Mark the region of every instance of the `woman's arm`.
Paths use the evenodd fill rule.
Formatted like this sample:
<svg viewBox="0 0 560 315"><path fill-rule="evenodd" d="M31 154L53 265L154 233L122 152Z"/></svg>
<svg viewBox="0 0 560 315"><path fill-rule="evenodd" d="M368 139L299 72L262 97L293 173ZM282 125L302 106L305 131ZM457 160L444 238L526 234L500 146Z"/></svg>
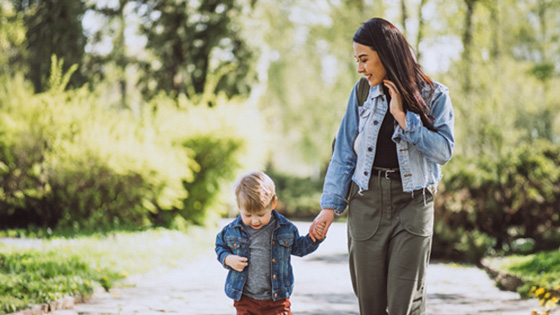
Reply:
<svg viewBox="0 0 560 315"><path fill-rule="evenodd" d="M406 141L412 145L429 159L441 165L446 164L451 158L453 152L454 142L453 130L454 126L454 119L453 110L447 87L436 83L430 106L435 131L431 131L423 125L419 115L410 111L405 114L402 108L402 103L400 96L391 82L384 82L389 89L392 97L391 106L391 112L399 124L392 139L397 143L402 140Z"/></svg>
<svg viewBox="0 0 560 315"><path fill-rule="evenodd" d="M354 87L350 95L347 105L346 111L339 128L337 134L333 152L326 174L323 188L323 192L320 203L322 209L334 209L339 215L343 212L347 205L345 198L349 188L357 157L353 149L354 142L358 133L358 103L357 96L358 82Z"/></svg>

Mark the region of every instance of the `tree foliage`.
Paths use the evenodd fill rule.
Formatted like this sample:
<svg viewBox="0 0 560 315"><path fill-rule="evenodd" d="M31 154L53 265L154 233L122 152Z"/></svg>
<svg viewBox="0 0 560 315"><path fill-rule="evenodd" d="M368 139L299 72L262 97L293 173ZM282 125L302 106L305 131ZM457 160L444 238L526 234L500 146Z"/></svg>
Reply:
<svg viewBox="0 0 560 315"><path fill-rule="evenodd" d="M23 71L25 68L25 64L23 60L25 56L25 51L24 47L25 43L25 28L23 18L23 14L18 14L10 2L0 4L0 73L12 75L19 71Z"/></svg>
<svg viewBox="0 0 560 315"><path fill-rule="evenodd" d="M65 72L73 64L81 65L85 53L84 49L86 42L81 20L86 8L82 1L68 0L12 0L17 11L23 13L26 30L26 62L28 66L28 76L35 88L36 93L46 90L45 81L50 76L50 56L54 54L65 61ZM77 72L69 83L75 87L83 84L84 78Z"/></svg>
<svg viewBox="0 0 560 315"><path fill-rule="evenodd" d="M216 72L221 68L232 64L236 67L224 75L217 86L216 92L223 91L230 95L247 94L253 77L251 69L252 52L239 35L239 28L235 23L236 17L244 13L245 7L243 2L231 0L224 1L210 0L203 1L181 0L165 0L161 1L141 0L139 7L139 13L143 20L141 31L147 38L147 47L158 60L145 66L146 76L144 80L149 93L159 90L190 95L199 94L204 91L209 73Z"/></svg>

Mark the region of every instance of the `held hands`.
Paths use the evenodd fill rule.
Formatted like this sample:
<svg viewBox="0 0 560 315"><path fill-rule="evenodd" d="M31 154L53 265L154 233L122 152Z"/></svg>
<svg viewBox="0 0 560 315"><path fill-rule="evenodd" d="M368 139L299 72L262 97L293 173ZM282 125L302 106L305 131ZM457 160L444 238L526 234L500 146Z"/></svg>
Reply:
<svg viewBox="0 0 560 315"><path fill-rule="evenodd" d="M244 268L248 265L248 260L246 257L242 257L235 255L227 255L225 259L225 264L227 265L236 271L241 272L245 269Z"/></svg>
<svg viewBox="0 0 560 315"><path fill-rule="evenodd" d="M315 232L314 234L321 236L316 239L322 239L325 237L324 232L326 226L326 222L320 222L322 223L318 223L315 228ZM314 243L316 241L310 233L310 237L313 239Z"/></svg>
<svg viewBox="0 0 560 315"><path fill-rule="evenodd" d="M393 82L388 80L384 80L383 83L388 89L391 97L390 108L391 113L395 119L399 124L403 130L406 129L405 117L406 115L403 109L402 100L401 94L398 91L397 87Z"/></svg>
<svg viewBox="0 0 560 315"><path fill-rule="evenodd" d="M334 209L323 209L317 216L311 225L309 229L309 236L312 238L313 242L325 238L329 228L332 223L334 219Z"/></svg>

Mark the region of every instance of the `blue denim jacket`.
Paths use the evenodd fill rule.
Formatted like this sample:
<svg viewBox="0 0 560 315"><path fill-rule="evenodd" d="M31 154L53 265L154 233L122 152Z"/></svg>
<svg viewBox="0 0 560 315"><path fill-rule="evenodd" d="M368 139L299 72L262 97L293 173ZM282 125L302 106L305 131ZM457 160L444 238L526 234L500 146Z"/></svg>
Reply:
<svg viewBox="0 0 560 315"><path fill-rule="evenodd" d="M309 236L300 236L297 227L280 214L274 209L271 214L276 218L275 222L276 226L273 232L272 241L271 281L272 287L272 294L271 299L275 300L282 299L289 297L293 291L294 279L291 263L291 255L296 255L301 257L313 252L317 249L322 240L318 240L314 243ZM241 298L243 292L243 288L247 279L247 267L241 272L235 271L225 264L225 260L226 256L232 254L244 257L249 257L249 239L248 234L244 231L241 216L223 228L216 238L215 250L217 254L217 259L225 268L229 269L225 286L225 291L227 296L237 301Z"/></svg>
<svg viewBox="0 0 560 315"><path fill-rule="evenodd" d="M358 106L357 95L357 82L348 101L348 105L337 134L335 146L325 179L321 201L321 207L335 210L337 214L341 214L345 211L347 204L345 198L352 180L357 186L359 194L367 189L376 152L376 143L381 124L389 106L381 85L370 87L369 96L362 106ZM396 145L398 159L403 188L403 192L413 192L414 190L430 188L435 192L442 175L440 166L451 160L454 144L453 130L454 126L454 116L448 88L438 82L434 82L433 94L430 87L426 86L421 92L431 111L430 115L436 132L432 131L424 127L418 114L408 111L406 115L406 131L396 124L392 138Z"/></svg>

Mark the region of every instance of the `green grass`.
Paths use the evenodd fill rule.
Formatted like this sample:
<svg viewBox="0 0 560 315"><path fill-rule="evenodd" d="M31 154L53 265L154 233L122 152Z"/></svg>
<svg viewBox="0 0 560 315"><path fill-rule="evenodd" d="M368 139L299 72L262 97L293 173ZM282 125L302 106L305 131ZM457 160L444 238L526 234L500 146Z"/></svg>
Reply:
<svg viewBox="0 0 560 315"><path fill-rule="evenodd" d="M117 282L129 275L177 267L201 253L204 249L213 246L215 232L203 228L191 227L187 233L173 230L156 229L139 232L120 232L71 238L65 237L54 237L37 241L31 248L13 245L9 246L0 243L0 314L12 312L26 308L34 304L48 303L65 296L90 295L97 286L108 290Z"/></svg>
<svg viewBox="0 0 560 315"><path fill-rule="evenodd" d="M541 252L534 254L524 256L520 255L509 256L498 259L489 259L491 266L499 271L501 271L517 277L523 280L524 285L518 289L523 296L528 296L532 287L542 288L551 290L560 287L560 250L545 252Z"/></svg>

